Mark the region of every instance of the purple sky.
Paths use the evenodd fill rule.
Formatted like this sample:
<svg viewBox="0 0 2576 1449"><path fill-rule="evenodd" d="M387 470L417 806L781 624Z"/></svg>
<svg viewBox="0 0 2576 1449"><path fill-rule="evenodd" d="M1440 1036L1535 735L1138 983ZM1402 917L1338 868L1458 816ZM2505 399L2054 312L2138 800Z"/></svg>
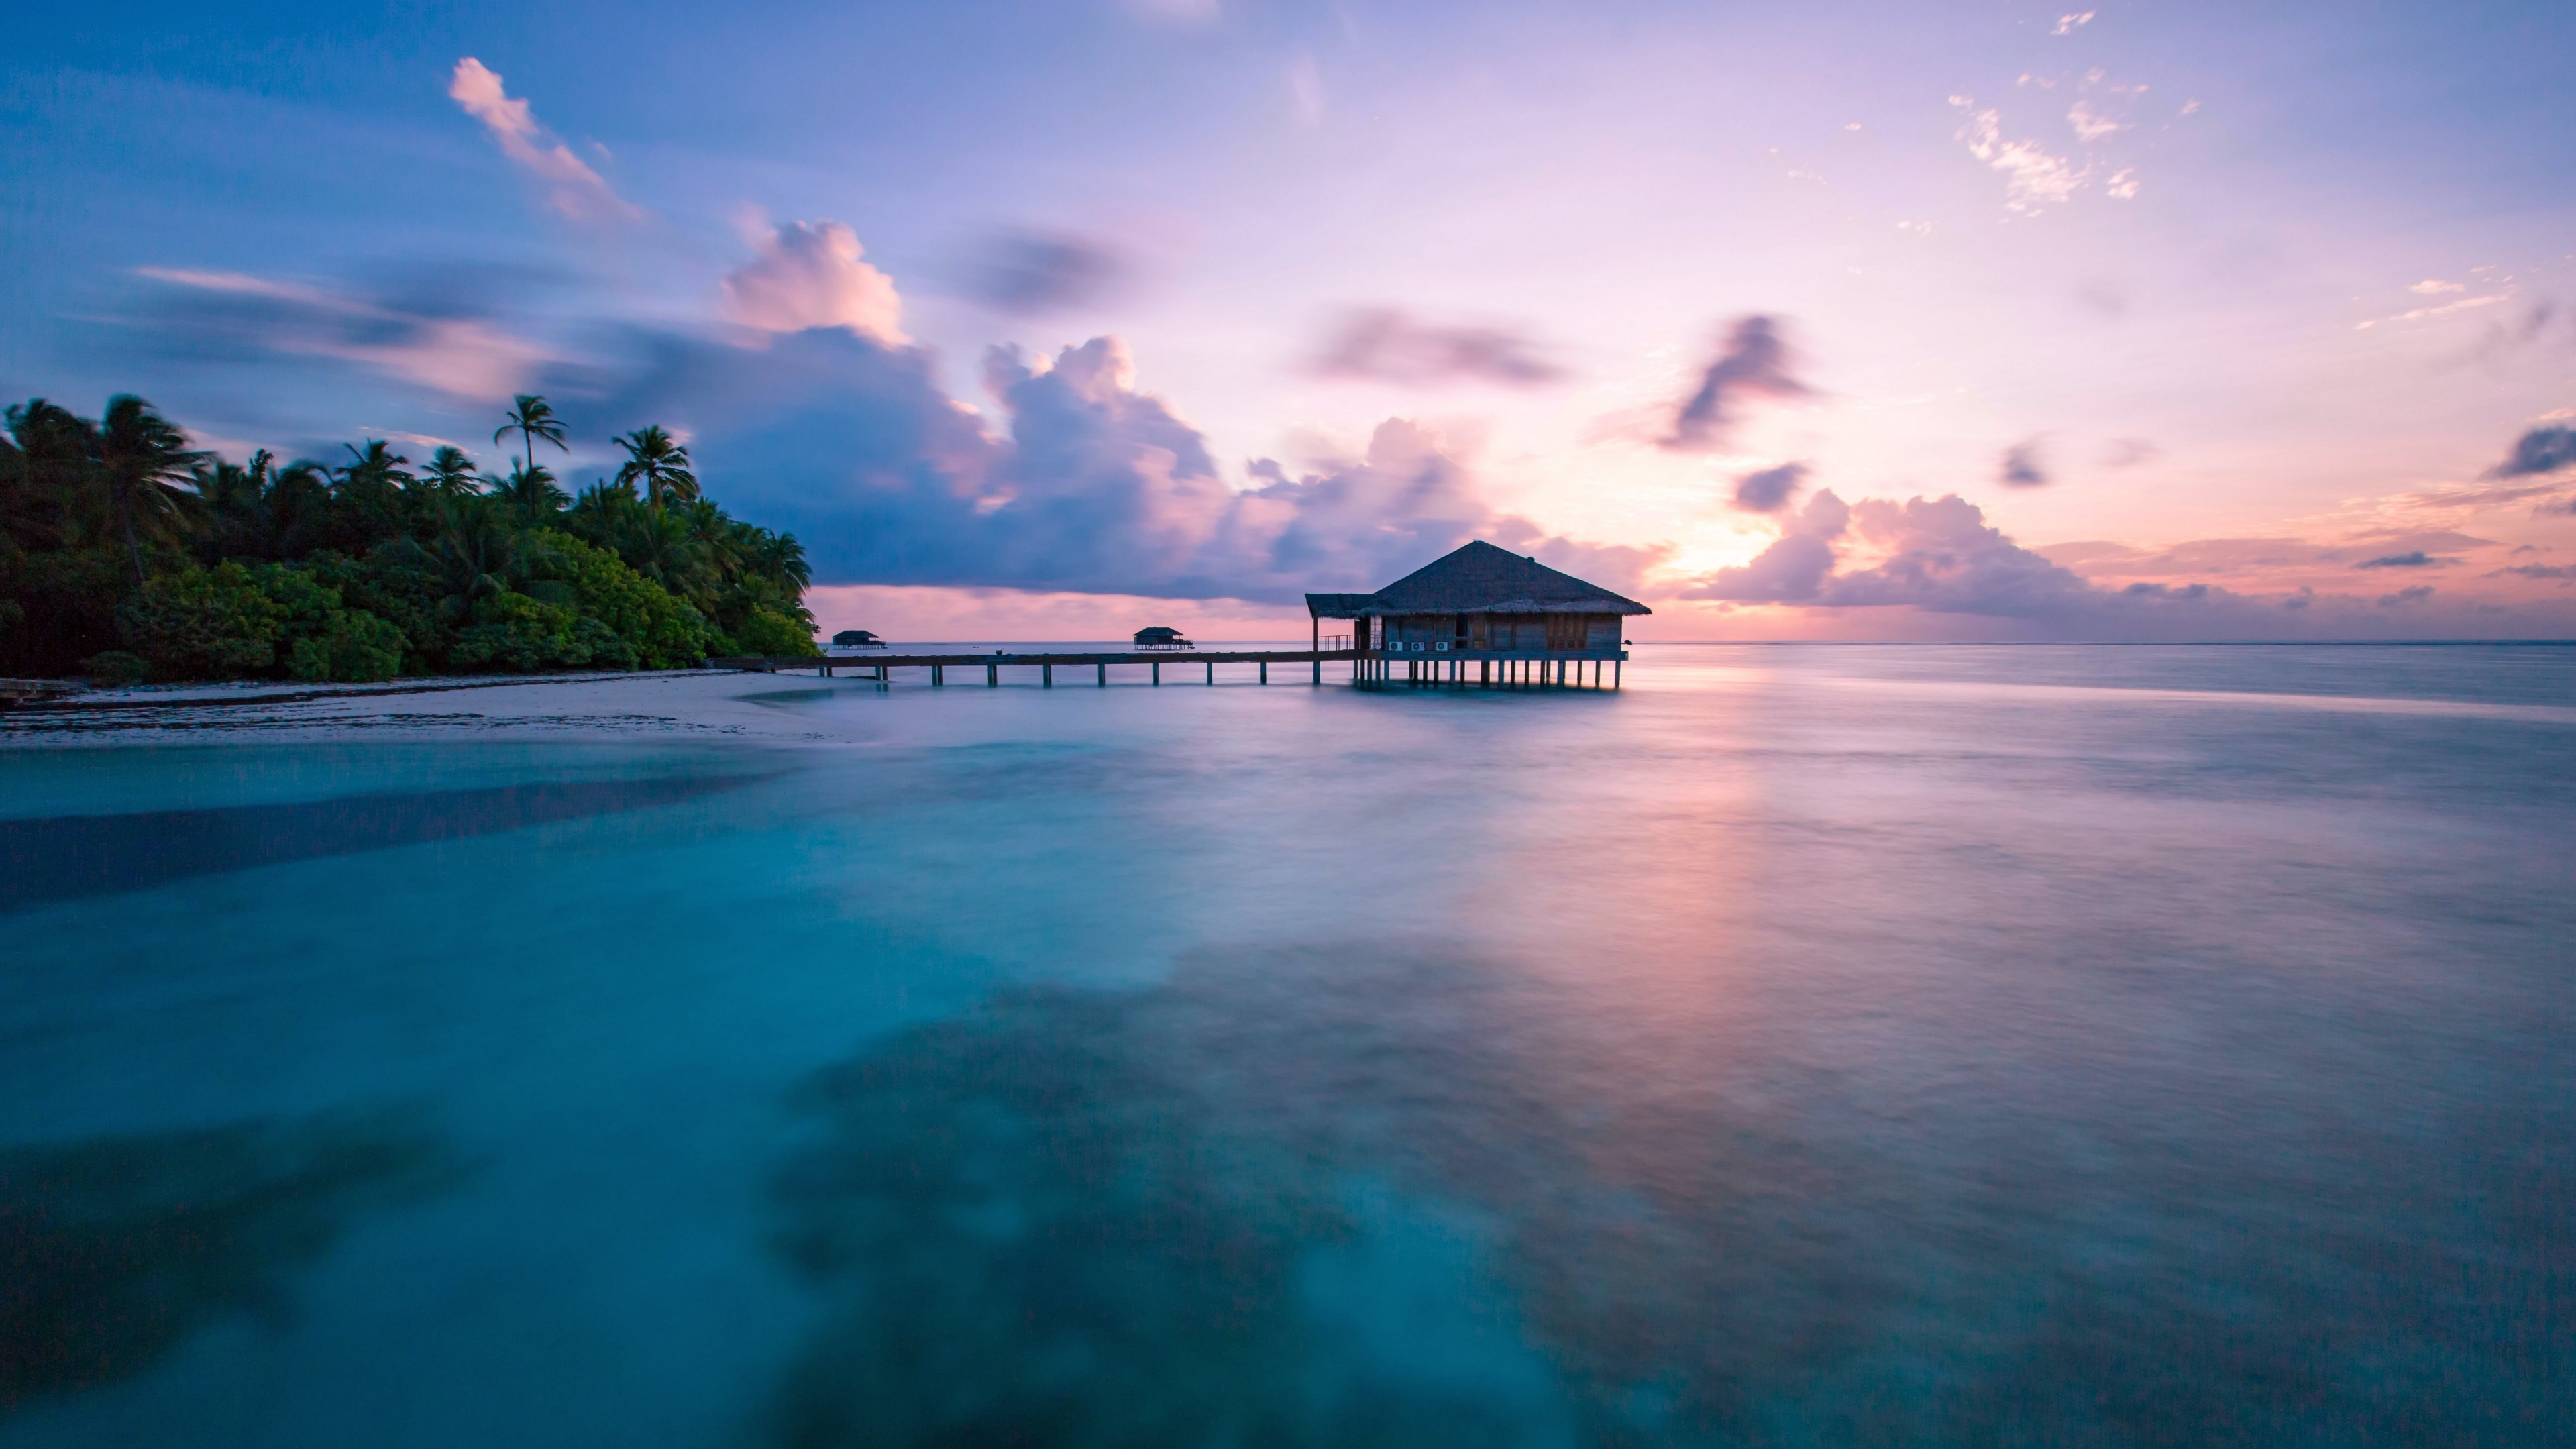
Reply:
<svg viewBox="0 0 2576 1449"><path fill-rule="evenodd" d="M795 529L820 565L824 619L912 637L1100 637L1152 615L1221 638L1303 633L1298 591L1376 587L1470 537L1485 536L1650 600L1641 637L2097 638L2576 637L2576 102L2562 79L2576 12L2554 4L2426 5L1335 5L1075 2L1010 6L440 6L55 7L20 27L0 68L4 123L0 388L96 410L114 390L145 394L217 448L318 452L360 435L483 453L510 393L543 390L577 425L576 484L603 469L609 433L657 420L688 436L712 491L741 515Z"/></svg>

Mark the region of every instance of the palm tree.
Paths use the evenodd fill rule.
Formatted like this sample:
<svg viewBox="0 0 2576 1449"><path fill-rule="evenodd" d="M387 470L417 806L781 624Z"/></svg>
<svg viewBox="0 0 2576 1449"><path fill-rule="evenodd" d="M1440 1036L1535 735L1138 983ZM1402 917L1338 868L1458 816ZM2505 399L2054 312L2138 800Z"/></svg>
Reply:
<svg viewBox="0 0 2576 1449"><path fill-rule="evenodd" d="M78 520L74 502L96 452L96 429L66 409L40 398L6 408L5 418L9 445L0 451L0 528L15 542L26 548L56 548L77 537Z"/></svg>
<svg viewBox="0 0 2576 1449"><path fill-rule="evenodd" d="M146 577L139 543L145 534L161 540L182 531L196 498L188 487L195 467L205 456L188 448L185 433L137 396L121 395L112 399L98 429L98 464L109 507L119 529L138 585Z"/></svg>
<svg viewBox="0 0 2576 1449"><path fill-rule="evenodd" d="M441 446L427 463L423 481L438 494L452 499L481 492L481 483L470 457L454 446Z"/></svg>
<svg viewBox="0 0 2576 1449"><path fill-rule="evenodd" d="M570 499L555 483L553 473L542 467L515 468L494 490L494 496L500 498L521 527L534 528L550 525Z"/></svg>
<svg viewBox="0 0 2576 1449"><path fill-rule="evenodd" d="M495 431L494 440L498 442L514 431L521 435L526 448L525 469L534 472L533 442L540 439L548 441L562 451L569 452L564 440L564 428L542 396L532 395L517 395L504 425Z"/></svg>
<svg viewBox="0 0 2576 1449"><path fill-rule="evenodd" d="M355 554L386 538L409 532L412 525L411 491L417 480L405 468L409 458L391 453L389 446L381 440L369 440L363 450L355 445L344 445L354 462L335 471L334 496L342 506L334 542Z"/></svg>
<svg viewBox="0 0 2576 1449"><path fill-rule="evenodd" d="M698 483L686 448L675 441L661 426L651 425L614 439L629 455L629 460L618 469L617 482L630 486L641 481L649 506L657 512L663 507L666 496L684 504L698 497Z"/></svg>
<svg viewBox="0 0 2576 1449"><path fill-rule="evenodd" d="M201 542L201 553L209 563L234 555L273 557L267 494L274 457L267 449L257 450L245 466L217 460L201 462L194 471L194 488L211 519Z"/></svg>

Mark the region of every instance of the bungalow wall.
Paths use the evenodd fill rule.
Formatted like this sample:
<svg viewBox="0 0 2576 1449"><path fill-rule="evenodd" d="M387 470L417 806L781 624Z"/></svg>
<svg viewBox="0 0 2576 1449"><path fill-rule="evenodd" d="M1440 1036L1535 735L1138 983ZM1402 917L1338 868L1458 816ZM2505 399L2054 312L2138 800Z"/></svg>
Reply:
<svg viewBox="0 0 2576 1449"><path fill-rule="evenodd" d="M1392 652L1438 652L1443 646L1450 650L1509 652L1610 652L1620 649L1624 618L1613 614L1537 614L1511 615L1481 614L1396 616L1382 620L1384 646Z"/></svg>

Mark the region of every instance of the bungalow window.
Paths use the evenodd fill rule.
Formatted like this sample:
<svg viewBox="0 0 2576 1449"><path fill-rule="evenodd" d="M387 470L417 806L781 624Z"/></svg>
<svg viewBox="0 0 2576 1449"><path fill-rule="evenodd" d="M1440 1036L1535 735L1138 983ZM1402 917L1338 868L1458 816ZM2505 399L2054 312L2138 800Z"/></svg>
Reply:
<svg viewBox="0 0 2576 1449"><path fill-rule="evenodd" d="M1545 616L1546 647L1550 652L1579 651L1585 647L1586 616L1569 614L1552 614Z"/></svg>

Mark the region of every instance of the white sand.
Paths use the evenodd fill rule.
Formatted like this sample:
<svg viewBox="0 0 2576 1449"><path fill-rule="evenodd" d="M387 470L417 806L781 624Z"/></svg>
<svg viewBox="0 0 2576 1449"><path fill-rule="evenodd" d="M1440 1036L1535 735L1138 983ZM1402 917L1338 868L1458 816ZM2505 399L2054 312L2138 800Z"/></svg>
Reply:
<svg viewBox="0 0 2576 1449"><path fill-rule="evenodd" d="M569 733L670 737L742 737L777 744L846 742L806 712L779 709L753 697L803 691L873 689L879 686L847 678L828 681L811 674L750 674L727 671L429 678L370 685L306 685L272 682L93 690L76 695L72 703L100 707L0 710L0 749L209 743L218 740L311 741L399 737L560 738Z"/></svg>

